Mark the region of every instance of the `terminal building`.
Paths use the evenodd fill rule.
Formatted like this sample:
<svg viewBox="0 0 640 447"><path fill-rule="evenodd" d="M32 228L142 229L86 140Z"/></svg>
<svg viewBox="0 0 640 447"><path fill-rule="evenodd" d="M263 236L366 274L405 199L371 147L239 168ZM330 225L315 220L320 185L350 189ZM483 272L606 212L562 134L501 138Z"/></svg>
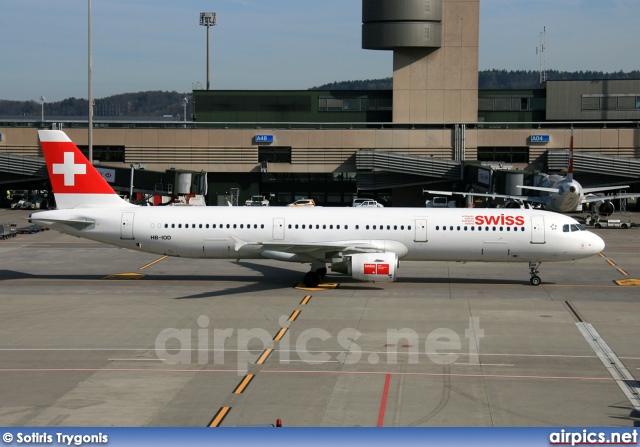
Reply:
<svg viewBox="0 0 640 447"><path fill-rule="evenodd" d="M389 206L424 206L423 189L466 188L473 186L476 191L504 192L505 177L514 172L530 183L535 172L559 173L567 168L570 133L574 132L576 178L583 184L631 185L628 191L640 191L640 80L548 81L536 90L478 91L479 0L362 0L362 48L393 52L393 90L222 91L218 90L194 90L192 121L129 121L95 120L92 134L94 161L109 177L115 188L127 192L136 165L145 167L135 172L134 193L157 196L186 193L204 193L208 205L242 204L253 195L265 195L273 205L284 205L305 196L324 206L347 206L357 196L374 198ZM53 123L32 119L0 117L0 172L4 188L42 189L47 177L37 140L37 128L50 128ZM56 120L81 149L88 147L87 119L81 120ZM189 174L186 188L181 174ZM477 175L484 169L489 175Z"/></svg>

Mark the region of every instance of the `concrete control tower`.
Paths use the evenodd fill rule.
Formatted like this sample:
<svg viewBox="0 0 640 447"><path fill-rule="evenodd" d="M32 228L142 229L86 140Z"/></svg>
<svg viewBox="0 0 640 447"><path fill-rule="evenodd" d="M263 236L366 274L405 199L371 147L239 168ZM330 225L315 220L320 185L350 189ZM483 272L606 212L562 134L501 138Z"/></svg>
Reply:
<svg viewBox="0 0 640 447"><path fill-rule="evenodd" d="M362 49L393 50L393 122L476 122L478 107L478 59L479 37L479 12L480 0L362 0Z"/></svg>

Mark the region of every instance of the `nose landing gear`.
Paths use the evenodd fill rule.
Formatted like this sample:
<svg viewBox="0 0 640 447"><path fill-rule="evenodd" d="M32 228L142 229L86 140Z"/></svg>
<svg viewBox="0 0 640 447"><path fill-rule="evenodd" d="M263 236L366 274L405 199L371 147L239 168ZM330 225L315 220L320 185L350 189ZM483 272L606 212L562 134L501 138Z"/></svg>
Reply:
<svg viewBox="0 0 640 447"><path fill-rule="evenodd" d="M538 262L534 261L529 263L530 276L531 275L530 281L532 285L536 286L540 285L541 281L541 279L538 275L539 273L538 268L541 264L541 262Z"/></svg>

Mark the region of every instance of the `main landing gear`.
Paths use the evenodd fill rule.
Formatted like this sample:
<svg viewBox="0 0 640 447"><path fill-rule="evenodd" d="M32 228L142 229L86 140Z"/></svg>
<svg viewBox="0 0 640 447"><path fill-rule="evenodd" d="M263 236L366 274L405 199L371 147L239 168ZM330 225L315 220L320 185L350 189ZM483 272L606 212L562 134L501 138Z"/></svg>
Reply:
<svg viewBox="0 0 640 447"><path fill-rule="evenodd" d="M530 276L531 275L530 281L532 285L536 286L540 285L541 281L540 277L538 275L539 273L538 268L541 264L541 262L538 262L534 261L529 263Z"/></svg>
<svg viewBox="0 0 640 447"><path fill-rule="evenodd" d="M321 279L325 277L327 273L327 267L322 267L310 272L306 273L303 279L304 284L306 287L313 288L317 287L319 284Z"/></svg>

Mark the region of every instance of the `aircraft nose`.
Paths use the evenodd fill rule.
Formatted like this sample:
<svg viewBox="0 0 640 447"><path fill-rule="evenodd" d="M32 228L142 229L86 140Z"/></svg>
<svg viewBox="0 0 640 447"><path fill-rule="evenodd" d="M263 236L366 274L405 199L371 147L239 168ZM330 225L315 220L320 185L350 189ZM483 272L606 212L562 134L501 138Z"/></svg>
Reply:
<svg viewBox="0 0 640 447"><path fill-rule="evenodd" d="M603 251L605 247L605 243L603 239L597 235L592 233L592 240L591 244L594 254L595 254L599 253Z"/></svg>

